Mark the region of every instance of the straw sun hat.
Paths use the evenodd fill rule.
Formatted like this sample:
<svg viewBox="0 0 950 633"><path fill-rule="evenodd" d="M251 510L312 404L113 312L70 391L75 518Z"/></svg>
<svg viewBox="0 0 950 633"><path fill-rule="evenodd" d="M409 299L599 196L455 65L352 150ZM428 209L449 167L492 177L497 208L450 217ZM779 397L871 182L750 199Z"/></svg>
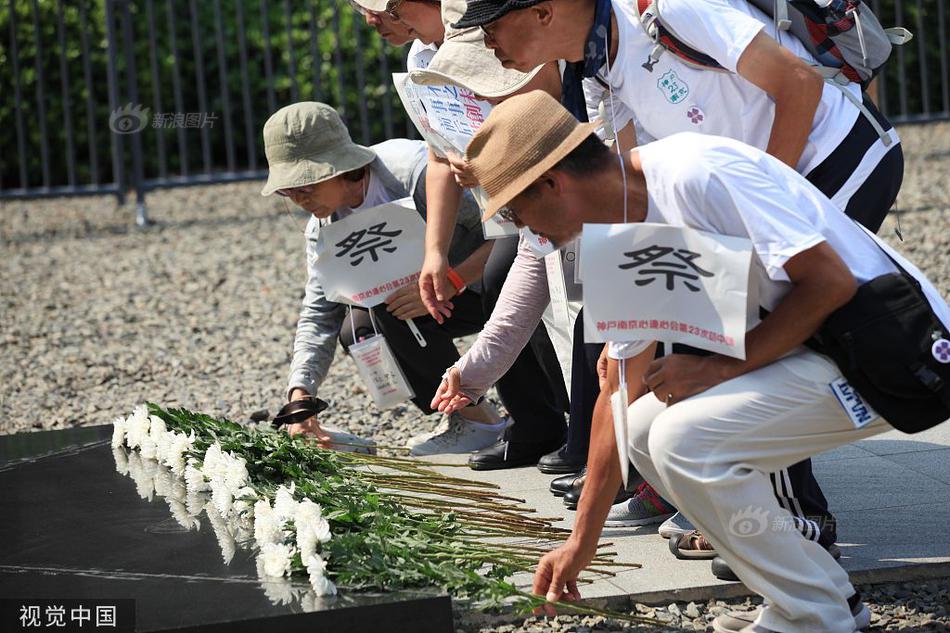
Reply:
<svg viewBox="0 0 950 633"><path fill-rule="evenodd" d="M539 90L510 98L495 107L469 143L465 155L474 175L490 197L483 221L488 219L579 145L602 124L598 121L581 124L550 95Z"/></svg>
<svg viewBox="0 0 950 633"><path fill-rule="evenodd" d="M319 183L346 172L360 168L372 162L376 156L372 149L353 143L348 131L336 111L330 105L314 102L300 102L280 109L269 118L264 126L263 132L265 153L269 167L268 179L260 194L264 196L272 195L276 190Z"/></svg>
<svg viewBox="0 0 950 633"><path fill-rule="evenodd" d="M410 71L410 80L421 85L454 85L468 90L479 96L492 98L506 96L525 86L541 69L540 65L527 73L505 68L491 50L485 46L483 33L480 28L456 29L450 25L461 17L466 8L465 0L442 0L442 20L446 28L444 41L426 69Z"/></svg>

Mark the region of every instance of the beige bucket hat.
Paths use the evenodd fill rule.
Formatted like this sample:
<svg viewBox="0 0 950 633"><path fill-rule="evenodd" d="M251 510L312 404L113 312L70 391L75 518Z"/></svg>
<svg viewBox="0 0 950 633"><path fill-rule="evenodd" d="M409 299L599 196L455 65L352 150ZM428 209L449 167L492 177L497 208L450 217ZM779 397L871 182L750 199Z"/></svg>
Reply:
<svg viewBox="0 0 950 633"><path fill-rule="evenodd" d="M281 108L268 119L263 128L264 147L269 169L268 179L261 193L265 197L281 189L314 184L367 165L377 157L370 148L353 143L347 129L336 110L326 104L315 102L300 102Z"/></svg>
<svg viewBox="0 0 950 633"><path fill-rule="evenodd" d="M487 208L483 221L488 219L579 145L602 124L598 121L581 124L556 100L544 91L535 90L513 97L495 107L469 143L465 156L474 175L489 196Z"/></svg>
<svg viewBox="0 0 950 633"><path fill-rule="evenodd" d="M385 11L389 3L389 0L351 0L363 8L378 13Z"/></svg>
<svg viewBox="0 0 950 633"><path fill-rule="evenodd" d="M541 65L526 73L504 68L492 51L485 46L483 33L480 28L456 29L450 25L460 19L466 8L465 0L442 0L442 20L446 30L444 41L426 69L410 71L410 80L421 85L454 85L468 90L479 96L492 98L507 96L525 86L541 69Z"/></svg>

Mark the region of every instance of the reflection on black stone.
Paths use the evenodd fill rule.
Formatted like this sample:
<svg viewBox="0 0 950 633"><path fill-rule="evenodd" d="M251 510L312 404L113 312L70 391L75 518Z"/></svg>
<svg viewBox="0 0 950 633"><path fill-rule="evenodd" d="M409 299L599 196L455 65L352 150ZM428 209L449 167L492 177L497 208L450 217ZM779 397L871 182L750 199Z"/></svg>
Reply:
<svg viewBox="0 0 950 633"><path fill-rule="evenodd" d="M451 607L448 597L427 591L379 595L353 594L317 599L307 583L292 583L288 578L260 579L254 555L240 546L253 541L249 527L225 523L205 494L188 494L184 483L158 462L110 446L111 426L90 429L27 434L39 437L0 436L0 511L6 520L0 522L0 595L11 598L72 597L135 598L137 631L152 631L187 626L259 631L261 618L279 618L281 630L311 630L332 626L335 631L375 630L383 617L389 631L452 631Z"/></svg>

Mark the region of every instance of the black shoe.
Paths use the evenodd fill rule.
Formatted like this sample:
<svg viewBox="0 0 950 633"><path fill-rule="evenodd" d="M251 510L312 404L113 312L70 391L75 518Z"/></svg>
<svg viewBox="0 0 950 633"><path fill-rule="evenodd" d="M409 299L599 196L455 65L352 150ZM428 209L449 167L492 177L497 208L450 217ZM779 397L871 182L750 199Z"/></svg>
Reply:
<svg viewBox="0 0 950 633"><path fill-rule="evenodd" d="M731 569L726 561L717 555L711 562L711 570L714 576L721 580L736 582L740 580ZM826 549L837 561L841 556L841 552L837 545L831 543Z"/></svg>
<svg viewBox="0 0 950 633"><path fill-rule="evenodd" d="M577 473L586 465L586 455L582 456L569 453L566 444L555 451L545 455L538 461L538 468L542 473L549 474L558 474Z"/></svg>
<svg viewBox="0 0 950 633"><path fill-rule="evenodd" d="M571 488L578 479L584 476L586 472L586 468L578 473L574 473L566 475L553 479L550 485L550 490L554 496L563 497Z"/></svg>
<svg viewBox="0 0 950 633"><path fill-rule="evenodd" d="M509 434L507 431L498 442L471 455L468 462L469 467L474 470L492 470L512 468L537 464L540 459L561 444L561 440L555 445L509 441Z"/></svg>
<svg viewBox="0 0 950 633"><path fill-rule="evenodd" d="M578 478L574 485L563 497L564 505L570 510L576 510L581 496L586 475ZM629 491L621 487L619 490L612 503L615 504L628 500L635 494L635 491Z"/></svg>

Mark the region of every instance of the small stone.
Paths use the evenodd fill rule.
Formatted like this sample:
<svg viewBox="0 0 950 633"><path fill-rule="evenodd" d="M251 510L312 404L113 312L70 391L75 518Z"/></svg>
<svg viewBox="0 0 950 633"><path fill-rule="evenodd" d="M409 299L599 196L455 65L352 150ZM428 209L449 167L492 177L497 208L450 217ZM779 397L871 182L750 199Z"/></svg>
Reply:
<svg viewBox="0 0 950 633"><path fill-rule="evenodd" d="M265 422L270 419L269 409L261 409L253 412L249 416L252 421L259 422Z"/></svg>
<svg viewBox="0 0 950 633"><path fill-rule="evenodd" d="M693 619L700 617L700 612L697 604L691 601L686 607L685 611L685 615L690 618Z"/></svg>

